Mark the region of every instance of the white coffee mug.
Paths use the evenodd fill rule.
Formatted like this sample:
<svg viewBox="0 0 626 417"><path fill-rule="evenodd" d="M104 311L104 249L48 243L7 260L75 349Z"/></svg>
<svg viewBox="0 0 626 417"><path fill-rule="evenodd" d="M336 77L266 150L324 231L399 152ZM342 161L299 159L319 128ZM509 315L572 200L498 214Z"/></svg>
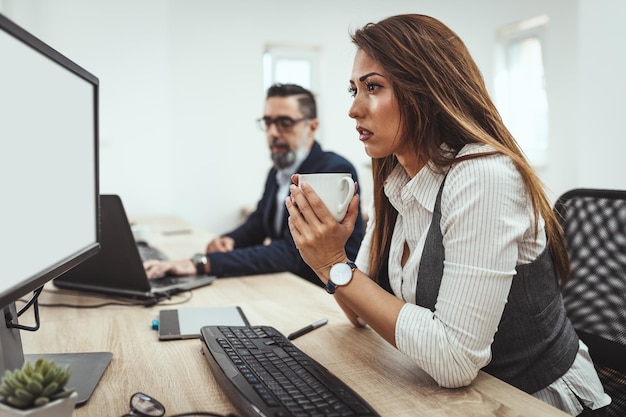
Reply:
<svg viewBox="0 0 626 417"><path fill-rule="evenodd" d="M354 182L350 173L314 173L310 174L298 174L298 184L300 187L303 181L309 184L314 190L325 204L335 219L339 222L343 220L346 214L348 206L355 192Z"/></svg>

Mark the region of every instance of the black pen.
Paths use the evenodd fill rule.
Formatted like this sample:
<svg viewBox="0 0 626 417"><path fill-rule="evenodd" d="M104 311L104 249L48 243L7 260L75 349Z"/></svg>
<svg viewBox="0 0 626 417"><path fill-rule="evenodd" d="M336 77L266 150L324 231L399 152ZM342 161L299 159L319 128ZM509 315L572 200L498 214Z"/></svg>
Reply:
<svg viewBox="0 0 626 417"><path fill-rule="evenodd" d="M293 340L318 328L328 323L328 319L324 318L309 325L288 335L288 340Z"/></svg>

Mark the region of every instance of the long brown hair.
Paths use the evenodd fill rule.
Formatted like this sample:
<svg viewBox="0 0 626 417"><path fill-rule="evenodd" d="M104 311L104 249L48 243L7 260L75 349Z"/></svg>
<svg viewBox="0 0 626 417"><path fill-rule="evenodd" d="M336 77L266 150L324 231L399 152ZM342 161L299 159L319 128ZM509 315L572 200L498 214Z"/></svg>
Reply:
<svg viewBox="0 0 626 417"><path fill-rule="evenodd" d="M369 23L351 35L352 42L384 68L391 82L399 104L403 135L401 142L412 148L421 160L428 161L443 172L453 164L462 160L499 153L510 157L521 175L532 202L535 216L535 230L537 234L539 215L544 218L549 247L552 255L556 274L560 282L564 284L569 272L569 262L561 228L539 179L529 164L514 138L505 126L489 95L480 71L463 42L451 29L432 17L414 14L392 16L377 23ZM383 183L398 162L394 155L382 158L372 158L372 167L376 224L372 241L369 270L371 276L376 276L381 267L382 255L388 249L397 214L384 194ZM456 153L467 143L479 143L491 145L496 151L457 158Z"/></svg>

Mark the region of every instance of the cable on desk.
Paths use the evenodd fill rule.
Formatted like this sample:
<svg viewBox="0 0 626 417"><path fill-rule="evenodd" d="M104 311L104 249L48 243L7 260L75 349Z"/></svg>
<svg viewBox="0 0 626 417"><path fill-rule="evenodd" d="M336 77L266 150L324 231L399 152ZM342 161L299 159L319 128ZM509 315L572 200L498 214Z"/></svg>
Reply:
<svg viewBox="0 0 626 417"><path fill-rule="evenodd" d="M119 299L113 299L119 301L111 301L98 304L84 305L78 305L63 303L45 303L39 302L38 305L45 307L87 308L99 308L109 306L130 306L128 307L143 306L150 307L154 305L166 306L183 304L189 302L193 295L192 291L185 291L173 295L176 296L186 293L187 297L185 299L178 301L164 303L163 301L171 301L171 296L158 299L154 304L152 299L144 301L130 302L124 302ZM56 293L63 293L63 291L57 291L46 289L44 289L45 292ZM104 298L90 294L89 296L95 298Z"/></svg>

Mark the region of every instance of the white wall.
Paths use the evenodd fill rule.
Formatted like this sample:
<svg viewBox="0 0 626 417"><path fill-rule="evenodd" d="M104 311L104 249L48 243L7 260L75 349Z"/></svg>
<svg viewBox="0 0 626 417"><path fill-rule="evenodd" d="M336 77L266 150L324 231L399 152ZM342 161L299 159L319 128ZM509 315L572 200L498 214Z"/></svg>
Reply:
<svg viewBox="0 0 626 417"><path fill-rule="evenodd" d="M581 93L578 103L579 108L575 147L578 151L575 163L577 170L577 185L587 187L595 187L601 184L608 188L626 189L626 48L624 44L626 29L626 2L622 0L581 0L580 15L579 59L578 63Z"/></svg>
<svg viewBox="0 0 626 417"><path fill-rule="evenodd" d="M0 0L0 11L101 78L101 192L121 194L129 215L173 213L216 234L232 228L239 220L239 208L257 203L270 161L263 133L257 130L254 120L262 115L264 96L262 84L262 51L267 42L318 46L321 51L321 88L317 92L321 123L319 138L325 148L335 150L352 160L359 170L365 199L369 199L371 182L365 166L367 160L347 113L350 101L347 89L354 51L348 32L366 23L397 13L415 12L433 15L454 29L468 45L491 88L497 28L544 13L550 17L546 41L546 78L550 104L550 164L539 172L553 199L574 186L626 188L626 170L621 160L626 154L621 117L625 112L626 84L623 80L626 52L622 45L626 4L623 0L438 0L319 0L311 3L288 0L243 0L232 2L195 0Z"/></svg>

